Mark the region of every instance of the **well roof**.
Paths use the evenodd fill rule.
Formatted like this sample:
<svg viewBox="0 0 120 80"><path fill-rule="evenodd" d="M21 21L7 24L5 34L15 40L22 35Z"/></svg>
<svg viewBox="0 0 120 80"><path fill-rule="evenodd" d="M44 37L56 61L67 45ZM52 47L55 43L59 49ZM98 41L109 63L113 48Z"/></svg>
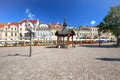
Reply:
<svg viewBox="0 0 120 80"><path fill-rule="evenodd" d="M76 34L75 33L73 29L65 28L59 31L56 31L55 35L60 37L65 36L69 36L67 35L71 36Z"/></svg>

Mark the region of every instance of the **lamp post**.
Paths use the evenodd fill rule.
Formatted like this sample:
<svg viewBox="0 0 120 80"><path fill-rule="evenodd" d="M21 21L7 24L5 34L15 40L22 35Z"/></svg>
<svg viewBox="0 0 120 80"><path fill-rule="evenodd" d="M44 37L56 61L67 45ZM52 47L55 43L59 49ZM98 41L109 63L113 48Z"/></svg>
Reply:
<svg viewBox="0 0 120 80"><path fill-rule="evenodd" d="M32 51L32 43L31 38L32 40L32 33L30 29L30 52L29 57L31 57Z"/></svg>
<svg viewBox="0 0 120 80"><path fill-rule="evenodd" d="M100 29L98 29L99 41L99 48L100 46L100 37L101 33L100 35Z"/></svg>
<svg viewBox="0 0 120 80"><path fill-rule="evenodd" d="M32 37L32 29L33 29L30 25L28 20L27 19L25 26L26 24L26 30L30 32L30 52L29 57L31 57L32 53L32 39L31 41Z"/></svg>

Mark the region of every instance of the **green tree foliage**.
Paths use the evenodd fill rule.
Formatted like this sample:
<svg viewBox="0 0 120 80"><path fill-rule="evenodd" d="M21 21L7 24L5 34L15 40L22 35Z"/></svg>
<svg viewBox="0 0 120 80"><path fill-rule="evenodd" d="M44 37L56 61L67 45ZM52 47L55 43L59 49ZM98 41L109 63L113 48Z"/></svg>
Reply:
<svg viewBox="0 0 120 80"><path fill-rule="evenodd" d="M119 45L120 41L119 42L120 30L120 5L113 7L111 7L108 13L103 20L98 26L100 31L106 32L109 31L113 33L116 37L117 39L117 45Z"/></svg>

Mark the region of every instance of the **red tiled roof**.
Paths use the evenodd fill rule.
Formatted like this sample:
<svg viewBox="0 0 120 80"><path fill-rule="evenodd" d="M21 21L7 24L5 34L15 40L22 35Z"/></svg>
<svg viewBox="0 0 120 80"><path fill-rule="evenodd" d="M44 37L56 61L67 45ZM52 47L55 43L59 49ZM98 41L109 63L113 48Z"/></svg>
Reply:
<svg viewBox="0 0 120 80"><path fill-rule="evenodd" d="M4 28L4 26L6 26L10 27L12 25L18 26L18 23L16 22L10 22L8 23L0 23L0 28Z"/></svg>
<svg viewBox="0 0 120 80"><path fill-rule="evenodd" d="M28 21L25 19L19 22L21 25L22 23Z"/></svg>
<svg viewBox="0 0 120 80"><path fill-rule="evenodd" d="M50 29L56 29L57 28L62 29L63 28L62 24L49 24ZM60 27L55 27L58 25Z"/></svg>
<svg viewBox="0 0 120 80"><path fill-rule="evenodd" d="M4 26L8 23L0 23L0 28L4 28Z"/></svg>
<svg viewBox="0 0 120 80"><path fill-rule="evenodd" d="M10 22L6 25L9 26L13 25L18 26L20 24L17 22Z"/></svg>
<svg viewBox="0 0 120 80"><path fill-rule="evenodd" d="M34 23L38 22L36 21L38 20L29 20L29 22Z"/></svg>
<svg viewBox="0 0 120 80"><path fill-rule="evenodd" d="M38 22L36 21L38 20L28 20L29 22L34 23ZM21 25L22 23L28 21L26 20L28 19L25 19L19 22Z"/></svg>

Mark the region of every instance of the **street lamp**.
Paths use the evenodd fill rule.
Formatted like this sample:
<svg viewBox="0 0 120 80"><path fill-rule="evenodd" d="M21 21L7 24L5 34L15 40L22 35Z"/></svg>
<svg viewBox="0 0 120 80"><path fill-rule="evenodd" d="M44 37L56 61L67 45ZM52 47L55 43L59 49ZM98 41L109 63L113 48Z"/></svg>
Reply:
<svg viewBox="0 0 120 80"><path fill-rule="evenodd" d="M26 30L29 31L30 35L30 52L29 57L31 57L32 51L32 43L31 38L32 40L32 35L33 31L32 33L33 27L31 27L28 20L27 19L25 26L26 24Z"/></svg>
<svg viewBox="0 0 120 80"><path fill-rule="evenodd" d="M99 41L99 48L100 46L100 37L101 33L100 35L100 29L98 29Z"/></svg>

